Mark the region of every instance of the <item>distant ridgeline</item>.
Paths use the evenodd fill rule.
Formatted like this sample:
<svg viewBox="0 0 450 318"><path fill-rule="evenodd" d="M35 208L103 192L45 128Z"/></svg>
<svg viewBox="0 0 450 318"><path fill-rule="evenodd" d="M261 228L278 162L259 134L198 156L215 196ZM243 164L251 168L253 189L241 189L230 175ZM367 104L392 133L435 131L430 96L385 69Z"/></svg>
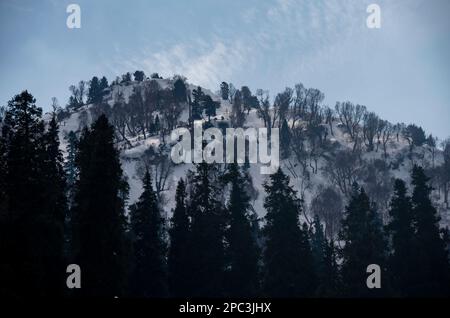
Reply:
<svg viewBox="0 0 450 318"><path fill-rule="evenodd" d="M203 129L214 127L222 130L225 146L226 128L267 128L269 137L273 128L279 129L280 165L290 175L292 184L303 199L305 208L313 215L317 209L313 203L318 204L318 198L327 193L345 203L350 194L354 181L363 186L385 217L395 177L410 181L409 176L414 164L423 166L433 188L432 199L442 217L443 224L450 223L449 200L449 155L448 140L439 141L436 137L426 134L422 128L414 124L392 123L380 118L364 106L346 102L337 102L334 109L323 105L324 95L320 90L298 84L278 94L271 101L268 91L258 89L254 95L247 85L238 90L230 83L223 82L215 93L206 89L188 84L185 77L180 76L164 79L156 73L147 78L141 70L132 74L126 73L109 84L105 77L78 84L69 88L72 93L66 108L58 108L57 115L64 139L71 130L77 134L102 114L106 115L115 129L115 138L124 158L133 159L135 168L125 169L130 178L143 175L143 165L153 166L154 170L163 169L159 174L165 176L158 187L158 193L173 195L175 181L168 185L165 179L176 179L185 173L186 168L172 162L165 164L160 161L170 161L171 150L176 142L169 137L175 128L186 128L193 133L194 121L203 121ZM250 145L246 143L245 156L247 167L260 166L261 162L248 164ZM136 200L141 186L136 185L138 191L131 193L131 199ZM262 210L262 197L258 197L256 204L257 208ZM263 192L262 186L256 185L257 192ZM195 144L193 139L191 143L193 149Z"/></svg>

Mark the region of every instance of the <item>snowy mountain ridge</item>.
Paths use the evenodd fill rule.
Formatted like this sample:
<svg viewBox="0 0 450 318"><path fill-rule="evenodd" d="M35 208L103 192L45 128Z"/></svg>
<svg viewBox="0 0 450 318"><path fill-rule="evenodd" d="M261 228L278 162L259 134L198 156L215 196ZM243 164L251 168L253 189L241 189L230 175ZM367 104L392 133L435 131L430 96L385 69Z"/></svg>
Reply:
<svg viewBox="0 0 450 318"><path fill-rule="evenodd" d="M292 136L291 148L298 150L291 150L289 155L280 161L280 167L291 177L291 183L304 201L304 218L308 220L318 210L313 205L314 198L331 186L342 198L342 206L346 205L345 180L343 186L338 174L333 174L333 166L342 163L348 155L354 152L355 144L340 119L335 116L328 124L320 123L327 131L325 135L326 148L316 151L305 137L301 151L305 158L301 159L298 141L299 136ZM413 148L410 141L402 133L392 134L386 145L386 154L384 154L379 135L373 151L366 150L363 142L359 141L361 149L359 156L351 157L354 167L343 167L342 170L348 169L348 175L344 179L356 181L363 186L367 186L369 194L373 194L381 210L385 213L388 206L389 196L394 178L401 178L409 184L410 180L409 174L414 164L418 164L431 171L436 167L443 164L444 160L442 149L424 144ZM121 141L117 143L121 155L122 167L130 185L129 204L134 203L142 192L141 180L144 166L151 166L155 182L162 182L159 186L164 199L162 205L165 211L169 215L174 206L174 200L176 184L179 178L184 178L189 169L194 169L192 164L174 164L169 162L170 146L174 144L170 139L170 130L157 133L138 133L134 136L127 136L127 141ZM119 95L125 104L130 104L130 98L136 90L144 92L148 86L157 83L160 90L173 89L174 79L158 79L145 79L140 82L134 81L113 84L106 89L101 103L112 108L118 101ZM99 112L98 103L84 105L75 110L71 110L60 119L60 132L61 148L65 154L67 144L67 135L72 131L79 135L84 127L91 124ZM260 164L249 164L248 170L257 193L254 198L253 207L259 217L265 216L263 184L269 176L260 174ZM201 88L205 95L209 95L219 106L216 111L216 115L211 117L212 125L218 126L222 123L229 123L233 107L230 101L221 99L220 94ZM450 223L450 212L447 207L438 181L433 178L432 183L434 189L432 197L445 225ZM257 109L250 109L246 114L243 128L251 127L256 128L265 127ZM189 102L185 102L176 123L177 127L187 126L189 121ZM194 100L193 92L198 86L186 84L189 100ZM295 123L295 127L307 126L303 119ZM155 109L154 114L159 115L164 126L163 114ZM168 159L163 161L156 155L158 151ZM207 122L208 118L204 116L203 121Z"/></svg>

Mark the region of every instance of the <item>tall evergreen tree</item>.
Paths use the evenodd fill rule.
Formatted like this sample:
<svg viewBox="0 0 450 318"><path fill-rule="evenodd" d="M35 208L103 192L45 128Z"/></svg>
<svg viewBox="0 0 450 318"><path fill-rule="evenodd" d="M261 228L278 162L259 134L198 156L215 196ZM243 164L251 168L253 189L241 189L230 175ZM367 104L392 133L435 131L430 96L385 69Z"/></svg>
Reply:
<svg viewBox="0 0 450 318"><path fill-rule="evenodd" d="M374 207L371 203L363 188L359 189L355 184L354 189L348 205L346 208L344 220L342 222L342 228L340 234L340 239L344 242L344 246L341 252L343 258L341 271L342 275L343 291L345 296L358 297L366 297L379 296L383 295L386 288L385 270L386 262L386 242L382 228L382 223L380 218ZM378 264L382 270L381 276L382 282L382 289L368 289L366 282L368 274L366 273L367 267L371 264Z"/></svg>
<svg viewBox="0 0 450 318"><path fill-rule="evenodd" d="M95 76L91 79L88 93L88 98L87 103L98 103L101 101L101 97L100 82L97 76Z"/></svg>
<svg viewBox="0 0 450 318"><path fill-rule="evenodd" d="M204 99L204 105L205 113L208 117L208 121L211 121L211 116L216 116L216 109L218 106L216 102L208 95L206 95Z"/></svg>
<svg viewBox="0 0 450 318"><path fill-rule="evenodd" d="M109 87L108 81L106 77L104 76L103 76L100 81L99 86L99 93L103 98L104 94L104 90Z"/></svg>
<svg viewBox="0 0 450 318"><path fill-rule="evenodd" d="M142 71L138 70L134 72L133 77L134 75L134 80L140 82L142 82L143 81L145 77L145 73Z"/></svg>
<svg viewBox="0 0 450 318"><path fill-rule="evenodd" d="M224 227L225 223L224 208L219 201L219 191L217 183L217 166L203 162L197 165L195 173L192 178L192 189L189 206L189 212L192 218L191 237L191 245L192 275L195 279L195 283L191 287L191 296L198 296L209 297L222 296L224 291L223 284L225 266L224 245Z"/></svg>
<svg viewBox="0 0 450 318"><path fill-rule="evenodd" d="M394 290L395 295L400 296L412 296L415 294L414 289L417 284L416 279L416 272L417 268L416 259L417 242L415 237L414 228L414 217L412 209L411 199L408 195L404 181L397 179L394 184L394 194L391 200L389 212L390 218L390 222L387 226L387 230L391 237L391 245L392 252L389 258L389 272Z"/></svg>
<svg viewBox="0 0 450 318"><path fill-rule="evenodd" d="M264 187L267 194L264 205L267 211L266 218L266 224L263 230L266 238L266 244L264 254L265 274L264 281L264 287L266 295L274 297L304 297L313 295L315 288L315 275L311 250L308 238L308 232L301 228L299 222L299 215L301 211L300 201L296 196L296 192L289 186L289 178L280 169L275 174L270 175L270 183L265 184Z"/></svg>
<svg viewBox="0 0 450 318"><path fill-rule="evenodd" d="M169 290L172 297L188 297L189 293L190 267L189 243L190 235L190 221L188 215L186 204L187 196L185 182L181 178L177 186L175 200L176 204L171 221L171 227L169 231L170 239L170 243L168 255Z"/></svg>
<svg viewBox="0 0 450 318"><path fill-rule="evenodd" d="M336 250L332 241L328 241L325 235L323 227L318 216L316 214L313 224L314 231L311 237L311 244L314 261L314 265L317 276L317 286L316 295L320 297L335 297L339 295L339 285L338 268L336 258Z"/></svg>
<svg viewBox="0 0 450 318"><path fill-rule="evenodd" d="M204 110L203 103L205 97L204 93L201 88L202 87L198 87L198 88L193 90L192 93L193 97L192 106L192 115L191 115L193 120L198 120L202 118L203 110Z"/></svg>
<svg viewBox="0 0 450 318"><path fill-rule="evenodd" d="M247 297L256 296L259 289L259 268L258 264L259 256L259 252L252 229L249 211L250 209L250 198L244 187L246 182L237 164L230 164L227 173L228 179L231 184L231 188L227 208L229 220L229 226L226 235L228 246L227 250L228 262L227 261L226 283L227 295L234 297Z"/></svg>
<svg viewBox="0 0 450 318"><path fill-rule="evenodd" d="M42 110L35 105L35 100L32 95L25 91L15 96L9 103L2 126L2 195L6 202L2 203L3 209L0 220L0 224L2 255L1 267L2 271L1 292L9 296L18 297L29 295L37 296L60 295L62 284L61 278L64 270L61 266L62 258L62 225L61 217L64 213L63 179L60 173L60 156L58 147L57 130L56 122L54 117L49 130L46 134L42 117Z"/></svg>
<svg viewBox="0 0 450 318"><path fill-rule="evenodd" d="M83 286L80 290L81 294L87 296L122 296L124 292L127 273L127 252L125 232L126 222L124 214L124 206L127 195L128 185L124 180L118 152L114 145L114 129L108 122L106 116L101 115L89 131L86 127L79 142L79 150L77 154L77 164L79 171L79 176L76 182L74 200L72 211L74 225L73 230L74 242L73 246L74 262L80 266L83 274Z"/></svg>
<svg viewBox="0 0 450 318"><path fill-rule="evenodd" d="M68 208L67 204L66 189L66 178L63 165L64 161L60 147L59 136L59 128L56 119L56 115L54 112L49 123L48 128L44 135L43 162L43 174L41 180L41 185L44 190L43 208L46 214L45 223L46 227L43 232L46 240L42 242L46 252L45 258L47 259L46 266L52 274L45 285L61 293L64 286L64 258L62 253L64 246L64 223Z"/></svg>
<svg viewBox="0 0 450 318"><path fill-rule="evenodd" d="M323 228L318 215L314 215L313 230L311 236L311 247L314 260L314 264L317 271L320 272L321 270L323 260L324 248L326 244L326 238L324 233Z"/></svg>
<svg viewBox="0 0 450 318"><path fill-rule="evenodd" d="M131 214L130 218L133 241L134 263L131 279L131 285L133 296L159 298L167 296L167 275L165 254L166 252L166 244L164 239L165 221L162 215L152 183L150 173L146 171L143 181L143 192L137 202L130 208Z"/></svg>
<svg viewBox="0 0 450 318"><path fill-rule="evenodd" d="M229 96L229 87L228 83L224 82L222 82L220 86L220 88L222 100L228 100Z"/></svg>
<svg viewBox="0 0 450 318"><path fill-rule="evenodd" d="M174 97L177 102L182 103L186 102L187 98L187 90L185 82L180 78L179 78L174 82L174 86L173 93Z"/></svg>
<svg viewBox="0 0 450 318"><path fill-rule="evenodd" d="M440 219L434 206L433 206L430 198L431 188L428 184L429 179L426 175L422 167L415 165L412 171L412 183L414 187L412 197L413 210L415 221L416 237L418 244L418 248L415 253L418 263L418 268L415 274L419 282L417 289L418 293L425 296L437 296L450 295L449 264L448 253L445 242L440 235L439 222Z"/></svg>
<svg viewBox="0 0 450 318"><path fill-rule="evenodd" d="M65 138L67 143L67 156L65 161L64 166L69 194L69 203L71 200L71 192L76 180L77 174L76 160L76 156L78 145L78 139L74 131L70 131Z"/></svg>
<svg viewBox="0 0 450 318"><path fill-rule="evenodd" d="M337 262L336 248L333 241L329 239L326 243L324 247L323 261L323 265L322 270L319 277L319 281L317 291L317 295L321 297L337 297L341 295L341 288L342 284L340 280L339 269Z"/></svg>

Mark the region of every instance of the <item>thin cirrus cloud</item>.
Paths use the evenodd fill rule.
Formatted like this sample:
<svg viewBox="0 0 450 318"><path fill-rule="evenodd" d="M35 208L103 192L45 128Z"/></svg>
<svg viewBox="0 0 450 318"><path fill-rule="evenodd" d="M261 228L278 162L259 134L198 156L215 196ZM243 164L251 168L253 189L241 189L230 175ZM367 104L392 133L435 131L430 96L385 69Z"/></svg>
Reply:
<svg viewBox="0 0 450 318"><path fill-rule="evenodd" d="M133 56L128 56L118 51L113 63L108 66L116 72L139 67L151 72L156 71L167 76L173 74L183 74L193 83L211 88L217 86L220 81L227 81L239 78L250 69L259 72L269 71L273 69L283 69L285 65L280 65L276 61L283 61L289 65L289 59L295 59L295 55L290 54L287 50L294 50L300 54L303 60L296 65L306 67L307 63L306 59L318 56L324 57L327 51L330 58L335 52L333 44L352 35L355 24L355 7L351 2L329 1L324 3L313 1L279 0L267 5L256 7L243 8L240 12L242 27L234 26L235 30L231 35L223 36L221 31L230 26L215 25L210 33L203 33L201 37L195 34L188 36L181 42L173 43L167 47L158 50L148 49ZM265 85L272 86L271 82Z"/></svg>
<svg viewBox="0 0 450 318"><path fill-rule="evenodd" d="M241 44L237 43L233 46L229 46L222 42L217 40L210 44L197 39L194 43L175 44L167 49L151 53L142 53L129 59L123 58L119 58L123 62L115 63L112 67L117 73L121 70L142 69L148 73L155 71L164 76L178 75L182 75L188 78L191 83L209 88L215 88L216 84L224 80L231 80L235 71L241 67L246 59L246 50Z"/></svg>

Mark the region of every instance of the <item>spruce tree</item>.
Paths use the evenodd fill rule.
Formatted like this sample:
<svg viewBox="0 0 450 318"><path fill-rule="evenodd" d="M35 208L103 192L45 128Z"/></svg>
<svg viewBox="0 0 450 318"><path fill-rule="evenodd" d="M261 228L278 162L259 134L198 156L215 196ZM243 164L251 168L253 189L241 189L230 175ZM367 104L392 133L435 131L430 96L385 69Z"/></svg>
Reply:
<svg viewBox="0 0 450 318"><path fill-rule="evenodd" d="M416 259L417 242L415 237L414 228L414 217L412 209L412 205L410 196L408 196L406 187L404 181L397 179L394 184L394 193L391 200L389 212L390 220L387 229L391 239L391 248L392 252L389 257L389 274L391 278L395 296L413 296L415 287L417 285L416 278L416 272L417 268Z"/></svg>
<svg viewBox="0 0 450 318"><path fill-rule="evenodd" d="M204 108L203 102L205 97L204 93L201 88L201 87L196 88L198 89L194 89L192 93L193 97L192 106L191 104L192 109L192 113L191 115L193 120L198 120L202 118L202 116Z"/></svg>
<svg viewBox="0 0 450 318"><path fill-rule="evenodd" d="M172 297L189 297L189 292L190 266L189 244L190 234L190 221L188 215L186 204L187 196L185 182L181 179L180 179L177 186L175 200L176 204L171 221L171 227L169 231L170 241L168 256L169 290Z"/></svg>
<svg viewBox="0 0 450 318"><path fill-rule="evenodd" d="M134 72L133 77L134 75L134 80L140 82L142 82L143 81L145 77L145 73L142 71L137 70L137 71Z"/></svg>
<svg viewBox="0 0 450 318"><path fill-rule="evenodd" d="M64 270L61 265L63 252L62 247L62 218L64 211L63 177L60 173L60 158L56 122L53 117L49 131L45 132L42 116L42 110L35 105L35 100L32 95L25 91L15 96L9 103L2 126L2 195L6 202L2 203L3 209L1 216L2 271L1 292L14 297L20 297L28 295L39 296L60 295L62 284L61 278Z"/></svg>
<svg viewBox="0 0 450 318"><path fill-rule="evenodd" d="M259 265L258 267L259 252L252 229L249 211L251 207L250 204L250 198L244 187L246 182L237 164L230 164L227 173L231 187L228 201L227 210L229 221L229 226L226 235L228 245L227 252L228 260L227 264L226 281L227 295L234 297L252 297L256 296L259 289Z"/></svg>
<svg viewBox="0 0 450 318"><path fill-rule="evenodd" d="M333 241L329 239L326 243L324 247L323 262L323 266L320 273L318 286L317 291L317 295L321 297L337 297L341 295L341 287L342 285L340 280L339 269L337 262L336 248Z"/></svg>
<svg viewBox="0 0 450 318"><path fill-rule="evenodd" d="M449 266L448 253L445 242L440 235L439 222L440 219L434 206L433 206L430 198L431 188L428 184L429 179L425 174L423 168L415 165L412 171L412 183L414 187L412 197L412 203L415 222L416 239L418 243L418 247L415 253L418 264L418 268L415 274L419 282L416 292L420 295L425 296L441 296L450 294Z"/></svg>
<svg viewBox="0 0 450 318"><path fill-rule="evenodd" d="M229 87L228 83L224 82L222 82L220 86L221 96L222 100L223 100L227 101L229 97Z"/></svg>
<svg viewBox="0 0 450 318"><path fill-rule="evenodd" d="M99 91L100 95L104 96L103 95L104 93L103 91L109 86L107 78L104 76L103 76L100 81L99 86Z"/></svg>
<svg viewBox="0 0 450 318"><path fill-rule="evenodd" d="M204 99L204 105L205 113L208 117L208 121L210 122L211 120L211 116L216 116L216 112L217 104L216 102L212 100L211 96L207 95L206 95Z"/></svg>
<svg viewBox="0 0 450 318"><path fill-rule="evenodd" d="M43 174L41 180L41 185L44 190L43 208L46 214L46 229L42 230L47 239L42 243L47 253L45 256L47 258L46 265L49 271L53 273L47 280L45 286L49 289L61 294L64 287L65 268L64 263L64 257L62 252L64 247L64 223L67 212L66 179L63 164L63 157L60 148L59 135L59 128L56 119L56 114L53 113L52 118L49 123L48 128L44 135L43 162Z"/></svg>
<svg viewBox="0 0 450 318"><path fill-rule="evenodd" d="M178 78L174 83L173 94L175 99L178 103L182 103L186 102L187 98L187 90L185 82L180 78Z"/></svg>
<svg viewBox="0 0 450 318"><path fill-rule="evenodd" d="M322 272L324 249L326 245L326 238L323 229L323 227L317 214L316 216L315 214L313 224L313 231L311 235L311 247L314 260L314 265L318 273Z"/></svg>
<svg viewBox="0 0 450 318"><path fill-rule="evenodd" d="M64 168L66 176L68 192L69 204L72 199L73 187L75 183L77 175L76 159L76 155L78 146L78 139L74 131L70 131L65 138L67 142L67 149L66 147L67 155L66 160L64 164Z"/></svg>
<svg viewBox="0 0 450 318"><path fill-rule="evenodd" d="M337 263L336 260L336 251L332 240L328 241L325 235L323 227L318 216L316 214L313 224L314 231L311 238L311 244L315 270L317 274L317 286L316 295L320 297L334 297L338 296L339 283Z"/></svg>
<svg viewBox="0 0 450 318"><path fill-rule="evenodd" d="M363 188L359 189L355 184L354 189L348 205L346 209L341 231L339 235L344 244L342 251L342 268L341 270L344 296L359 297L371 297L382 296L386 288L385 270L386 262L386 242L382 228L382 223L380 217L371 203ZM371 264L378 264L382 270L381 276L382 284L382 289L369 289L366 283L368 275L366 272L367 268Z"/></svg>
<svg viewBox="0 0 450 318"><path fill-rule="evenodd" d="M99 77L94 76L91 80L88 92L88 96L87 103L96 103L100 102L101 98L100 89L100 82L98 78Z"/></svg>
<svg viewBox="0 0 450 318"><path fill-rule="evenodd" d="M166 244L164 239L165 221L162 216L155 192L153 188L150 174L147 170L143 179L143 192L138 200L130 209L131 213L130 218L133 242L133 251L134 255L133 262L133 269L131 279L131 289L134 296L143 297L161 298L167 296L167 281L166 260L165 256L166 250Z"/></svg>
<svg viewBox="0 0 450 318"><path fill-rule="evenodd" d="M102 114L92 126L90 130L86 128L83 132L79 144L79 150L77 154L77 165L79 172L79 176L76 182L74 200L72 211L73 221L73 246L74 262L81 267L83 277L82 288L78 291L85 296L102 296L107 297L122 296L124 292L127 273L127 252L125 232L126 222L124 214L124 206L127 195L128 185L124 180L118 152L114 145L114 129L108 122L107 118Z"/></svg>
<svg viewBox="0 0 450 318"><path fill-rule="evenodd" d="M224 293L223 283L225 266L224 245L225 217L224 212L224 208L219 200L219 191L217 177L217 166L202 162L196 166L196 171L192 178L191 187L192 185L189 207L189 213L192 219L191 234L191 249L190 249L192 265L191 277L195 277L195 281L191 285L191 296L216 297L222 296Z"/></svg>
<svg viewBox="0 0 450 318"><path fill-rule="evenodd" d="M289 177L284 174L280 168L276 173L270 176L270 183L266 183L264 187L267 194L264 205L267 211L265 219L266 224L263 230L265 236L264 265L265 263L264 285L265 295L273 297L302 297L313 296L315 288L315 274L313 266L313 259L308 237L308 232L300 227L299 215L301 211L300 201L296 196L296 192L289 186Z"/></svg>

